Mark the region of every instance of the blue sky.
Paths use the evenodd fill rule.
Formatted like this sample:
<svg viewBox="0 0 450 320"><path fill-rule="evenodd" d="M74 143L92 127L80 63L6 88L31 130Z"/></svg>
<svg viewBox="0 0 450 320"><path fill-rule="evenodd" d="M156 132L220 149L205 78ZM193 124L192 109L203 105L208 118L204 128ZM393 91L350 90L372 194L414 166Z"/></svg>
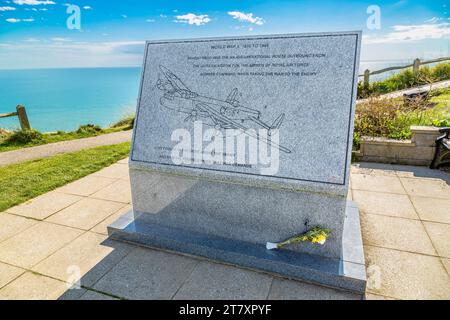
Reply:
<svg viewBox="0 0 450 320"><path fill-rule="evenodd" d="M403 60L417 57L430 58L450 55L450 2L438 0L420 1L416 0L326 1L284 1L262 0L219 1L185 0L178 1L112 0L47 0L0 0L0 68L95 67L118 66L141 66L144 40L237 35L362 30L364 34L362 60ZM68 4L78 5L81 10L81 30L69 30L66 23L69 16L66 12ZM367 19L372 15L367 13L369 5L377 5L380 9L380 29L367 28Z"/></svg>

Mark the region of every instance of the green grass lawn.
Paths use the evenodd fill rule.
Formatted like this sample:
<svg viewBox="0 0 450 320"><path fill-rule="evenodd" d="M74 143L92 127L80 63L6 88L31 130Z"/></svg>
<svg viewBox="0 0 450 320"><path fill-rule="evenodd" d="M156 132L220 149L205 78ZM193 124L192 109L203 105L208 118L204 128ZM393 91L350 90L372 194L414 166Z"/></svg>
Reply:
<svg viewBox="0 0 450 320"><path fill-rule="evenodd" d="M48 158L16 164L4 167L0 167L0 212L4 210L62 186L97 171L118 161L125 158L129 155L130 147L130 142L120 144L100 147L55 156Z"/></svg>
<svg viewBox="0 0 450 320"><path fill-rule="evenodd" d="M435 95L435 96L431 98L431 102L436 103L436 105L433 109L438 112L442 112L443 113L448 117L450 116L450 89L448 88L446 89L442 89L438 92L441 94Z"/></svg>

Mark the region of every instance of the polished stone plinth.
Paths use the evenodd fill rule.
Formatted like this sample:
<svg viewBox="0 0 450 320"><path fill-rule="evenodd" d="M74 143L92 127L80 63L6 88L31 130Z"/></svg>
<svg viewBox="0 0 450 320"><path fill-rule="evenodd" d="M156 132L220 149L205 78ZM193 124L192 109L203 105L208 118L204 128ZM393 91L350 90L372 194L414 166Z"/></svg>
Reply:
<svg viewBox="0 0 450 320"><path fill-rule="evenodd" d="M344 229L342 241L342 254L341 259L334 259L316 255L286 250L268 251L263 244L257 244L189 231L179 228L167 227L156 224L152 224L135 216L131 210L108 227L108 232L113 239L132 242L145 246L162 248L187 254L205 257L209 259L277 274L288 278L292 278L363 294L366 286L366 275L358 209L355 203L348 202L345 216Z"/></svg>

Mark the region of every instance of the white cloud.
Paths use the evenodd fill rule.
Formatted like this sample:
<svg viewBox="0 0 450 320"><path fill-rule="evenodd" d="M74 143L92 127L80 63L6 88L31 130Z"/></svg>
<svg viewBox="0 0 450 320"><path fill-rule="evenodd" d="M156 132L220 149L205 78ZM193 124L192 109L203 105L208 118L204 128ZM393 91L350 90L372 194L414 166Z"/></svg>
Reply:
<svg viewBox="0 0 450 320"><path fill-rule="evenodd" d="M0 6L0 11L13 11L17 9L14 7L6 6L2 6L1 8Z"/></svg>
<svg viewBox="0 0 450 320"><path fill-rule="evenodd" d="M52 5L57 4L53 1L47 0L13 0L14 3L18 5Z"/></svg>
<svg viewBox="0 0 450 320"><path fill-rule="evenodd" d="M237 11L231 11L227 13L234 18L240 21L247 22L258 25L262 25L266 22L265 21L263 18L259 17L253 17L253 13L245 13Z"/></svg>
<svg viewBox="0 0 450 320"><path fill-rule="evenodd" d="M443 19L442 18L434 17L431 18L425 21L425 23L434 23L439 21Z"/></svg>
<svg viewBox="0 0 450 320"><path fill-rule="evenodd" d="M88 10L92 10L92 7L90 6L84 6L83 9Z"/></svg>
<svg viewBox="0 0 450 320"><path fill-rule="evenodd" d="M153 19L146 19L146 22L153 23L151 22L155 22L155 20Z"/></svg>
<svg viewBox="0 0 450 320"><path fill-rule="evenodd" d="M189 14L175 16L177 17L176 18L175 22L186 23L190 25L195 25L197 26L204 25L212 20L207 16L209 15L198 15L191 13L187 13Z"/></svg>
<svg viewBox="0 0 450 320"><path fill-rule="evenodd" d="M51 38L52 41L57 42L68 42L72 41L68 38L59 37L58 37Z"/></svg>
<svg viewBox="0 0 450 320"><path fill-rule="evenodd" d="M40 40L35 38L28 38L22 41L32 43L36 43L40 42Z"/></svg>
<svg viewBox="0 0 450 320"><path fill-rule="evenodd" d="M415 41L427 39L437 39L446 38L450 37L450 23L445 22L441 23L436 23L416 25L395 25L392 27L393 31L388 33L383 36L364 36L363 39L364 44L385 43L393 43L409 41Z"/></svg>
<svg viewBox="0 0 450 320"><path fill-rule="evenodd" d="M28 22L32 22L35 21L33 18L23 19L9 18L5 20L8 22L11 23Z"/></svg>
<svg viewBox="0 0 450 320"><path fill-rule="evenodd" d="M35 11L33 12L42 11L48 11L48 9L46 8L25 8L26 11Z"/></svg>
<svg viewBox="0 0 450 320"><path fill-rule="evenodd" d="M104 54L115 53L116 51L120 51L125 48L136 47L136 46L140 48L145 45L145 41L121 41L99 42L71 42L66 40L63 47L67 50L81 51L87 52L91 54ZM52 44L46 46L46 48L52 48ZM54 44L57 45L57 43Z"/></svg>

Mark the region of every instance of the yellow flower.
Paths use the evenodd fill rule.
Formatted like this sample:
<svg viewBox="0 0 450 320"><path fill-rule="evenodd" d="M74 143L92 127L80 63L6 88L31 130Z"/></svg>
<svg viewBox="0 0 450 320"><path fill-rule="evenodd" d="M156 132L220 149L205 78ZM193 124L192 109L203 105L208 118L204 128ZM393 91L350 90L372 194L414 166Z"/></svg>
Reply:
<svg viewBox="0 0 450 320"><path fill-rule="evenodd" d="M324 234L319 235L316 239L316 242L314 243L318 243L322 245L326 242L327 238Z"/></svg>

